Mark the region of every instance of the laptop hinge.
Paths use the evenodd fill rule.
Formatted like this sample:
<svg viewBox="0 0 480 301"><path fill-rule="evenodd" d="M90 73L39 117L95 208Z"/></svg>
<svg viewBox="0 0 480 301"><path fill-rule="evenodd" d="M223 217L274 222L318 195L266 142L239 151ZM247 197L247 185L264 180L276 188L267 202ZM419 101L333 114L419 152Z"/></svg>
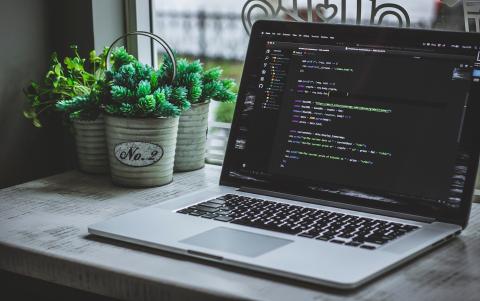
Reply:
<svg viewBox="0 0 480 301"><path fill-rule="evenodd" d="M244 192L252 193L288 199L296 201L305 202L321 205L338 208L358 211L368 213L387 216L421 222L430 223L434 222L436 220L433 218L420 216L404 213L395 212L386 210L367 207L359 206L337 202L329 201L322 199L311 198L297 195L278 192L255 188L247 187L241 187L237 190Z"/></svg>

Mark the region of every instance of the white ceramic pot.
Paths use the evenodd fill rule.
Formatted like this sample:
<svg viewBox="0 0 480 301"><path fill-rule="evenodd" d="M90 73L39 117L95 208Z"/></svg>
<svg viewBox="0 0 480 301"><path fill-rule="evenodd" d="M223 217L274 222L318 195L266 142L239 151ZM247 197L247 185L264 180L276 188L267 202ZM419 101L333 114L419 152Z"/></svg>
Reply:
<svg viewBox="0 0 480 301"><path fill-rule="evenodd" d="M205 166L206 146L208 122L209 103L203 103L201 104L193 104L190 110L183 112L180 117L174 167L175 171L189 171L199 169Z"/></svg>
<svg viewBox="0 0 480 301"><path fill-rule="evenodd" d="M109 167L105 131L105 125L103 116L99 116L96 120L91 121L85 120L74 120L73 124L79 169L84 172L96 174L105 174L109 172Z"/></svg>
<svg viewBox="0 0 480 301"><path fill-rule="evenodd" d="M171 182L173 178L173 168L178 127L179 117L163 118L129 118L105 116L106 128L106 133L111 176L113 182L119 185L133 187L149 187L165 185Z"/></svg>

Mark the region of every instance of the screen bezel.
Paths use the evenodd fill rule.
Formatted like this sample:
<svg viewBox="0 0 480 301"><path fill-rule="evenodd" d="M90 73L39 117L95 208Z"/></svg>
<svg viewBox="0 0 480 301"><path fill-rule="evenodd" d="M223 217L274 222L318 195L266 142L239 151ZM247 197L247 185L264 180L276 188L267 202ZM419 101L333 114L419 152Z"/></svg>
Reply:
<svg viewBox="0 0 480 301"><path fill-rule="evenodd" d="M463 126L463 132L471 133L467 140L474 143L473 150L469 161L465 184L463 197L459 208L442 209L441 211L430 212L413 206L400 206L382 203L376 201L364 202L359 206L357 197L335 196L328 194L301 190L291 186L292 182L284 183L280 182L266 184L243 180L229 176L227 168L231 159L235 138L235 129L238 125L239 108L237 104L235 111L220 180L220 184L235 187L246 187L302 196L312 201L312 197L318 199L321 204L323 199L334 203L341 207L353 206L414 215L430 218L449 223L459 224L463 227L467 225L473 193L479 154L480 142L476 135L471 122L465 122ZM244 70L251 70L254 63L255 50L264 49L265 45L261 44L262 40L258 38L261 32L271 31L276 32L315 34L322 33L335 35L366 36L372 38L379 38L384 44L395 44L395 41L404 41L410 43L432 40L465 43L480 45L480 35L473 33L438 31L415 29L404 29L387 27L348 25L337 25L321 23L289 22L285 21L260 20L254 23L252 28L241 81L238 94L238 99L245 96L248 78ZM467 110L466 120L474 118L472 110ZM470 131L464 131L469 126Z"/></svg>

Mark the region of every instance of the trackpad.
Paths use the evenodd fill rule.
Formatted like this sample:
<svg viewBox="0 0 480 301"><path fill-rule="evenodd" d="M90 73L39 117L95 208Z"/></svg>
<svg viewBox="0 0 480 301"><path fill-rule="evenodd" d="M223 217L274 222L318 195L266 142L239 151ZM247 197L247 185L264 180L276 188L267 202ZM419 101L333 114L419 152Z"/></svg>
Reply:
<svg viewBox="0 0 480 301"><path fill-rule="evenodd" d="M227 252L250 257L255 257L276 249L294 241L291 240L283 239L265 235L234 229L223 227L218 227L180 241L183 243L211 249L221 251Z"/></svg>

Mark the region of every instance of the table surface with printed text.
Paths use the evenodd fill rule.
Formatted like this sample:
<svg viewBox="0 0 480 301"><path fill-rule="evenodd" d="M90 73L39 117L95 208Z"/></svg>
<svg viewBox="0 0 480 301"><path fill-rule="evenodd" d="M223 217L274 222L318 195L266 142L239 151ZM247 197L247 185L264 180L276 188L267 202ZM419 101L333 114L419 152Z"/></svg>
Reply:
<svg viewBox="0 0 480 301"><path fill-rule="evenodd" d="M473 203L469 226L460 236L451 241L358 289L351 291L340 291L274 276L195 259L148 248L92 236L87 233L88 225L200 189L215 185L219 182L220 167L208 165L204 169L185 173L175 173L173 183L162 187L145 189L130 189L112 185L108 176L95 176L72 171L0 190L0 269L11 272L102 295L125 300L220 300L231 299L286 300L454 300L459 297L463 300L480 300L480 204Z"/></svg>

